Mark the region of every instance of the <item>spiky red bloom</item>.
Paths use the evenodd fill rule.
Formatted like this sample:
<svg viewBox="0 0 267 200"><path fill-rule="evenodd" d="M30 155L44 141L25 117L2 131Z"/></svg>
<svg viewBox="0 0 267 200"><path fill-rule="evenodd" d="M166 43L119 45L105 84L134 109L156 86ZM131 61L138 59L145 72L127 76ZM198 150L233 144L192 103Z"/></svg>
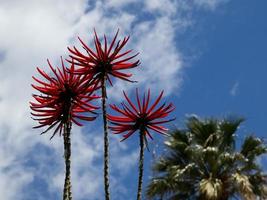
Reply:
<svg viewBox="0 0 267 200"><path fill-rule="evenodd" d="M153 139L149 131L149 129L157 132L162 134L166 134L167 129L160 125L169 122L175 119L165 120L162 119L166 117L175 109L172 103L168 104L164 103L160 106L157 106L159 103L163 95L163 90L153 104L149 106L150 102L150 90L148 90L147 97L144 93L142 103L139 97L138 91L136 88L136 96L137 106L134 105L125 92L123 92L128 104L122 103L122 110L115 105L110 105L111 108L121 114L121 116L116 116L108 115L108 118L113 126L108 126L113 132L115 134L127 133L123 135L124 140L131 136L134 132L138 130L142 130L144 135L149 137Z"/></svg>
<svg viewBox="0 0 267 200"><path fill-rule="evenodd" d="M48 59L47 61L49 66L52 71L54 76L50 76L46 73L37 67L38 72L42 75L45 81L38 79L33 76L32 78L36 81L38 85L32 84L32 87L37 90L41 93L40 95L32 94L36 102L30 102L30 107L33 112L31 113L35 118L33 119L38 121L40 125L33 127L38 128L48 126L48 127L42 134L46 132L54 127L56 127L53 134L51 139L58 131L60 135L62 132L63 126L69 119L73 122L79 126L83 125L77 120L84 120L91 121L96 118L94 111L98 108L89 103L92 100L99 97L92 95L92 86L88 87L85 76L76 75L72 72L74 72L74 64L71 65L70 70L65 68L63 61L61 57L62 69L56 68L58 69L53 68ZM89 116L84 113L90 113L95 115Z"/></svg>
<svg viewBox="0 0 267 200"><path fill-rule="evenodd" d="M139 60L132 62L130 61L139 54L129 55L133 50L127 50L122 52L123 47L125 46L128 41L130 37L126 37L121 41L116 42L119 30L118 30L115 36L110 44L108 45L107 39L104 34L104 45L102 45L95 30L94 32L94 39L95 51L86 44L83 40L78 37L79 41L81 42L82 46L86 52L85 54L81 52L75 47L72 49L68 47L68 49L71 53L70 57L74 60L74 64L79 67L75 71L75 73L82 74L92 74L94 79L90 80L97 85L102 84L102 80L103 80L105 76L112 86L112 82L109 76L111 76L131 82L133 82L129 78L133 75L129 73L121 72L121 70L125 70L136 67L140 64ZM70 62L72 60L67 60Z"/></svg>

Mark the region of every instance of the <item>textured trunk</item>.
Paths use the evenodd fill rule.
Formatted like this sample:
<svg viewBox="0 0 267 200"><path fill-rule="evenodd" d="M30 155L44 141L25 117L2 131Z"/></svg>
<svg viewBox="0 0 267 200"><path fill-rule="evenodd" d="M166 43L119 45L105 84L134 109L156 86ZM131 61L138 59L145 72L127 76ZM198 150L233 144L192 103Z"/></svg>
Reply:
<svg viewBox="0 0 267 200"><path fill-rule="evenodd" d="M142 192L143 175L143 172L144 168L143 170L144 156L144 134L143 130L140 130L140 147L139 164L139 170L138 187L137 196L137 200L141 200Z"/></svg>
<svg viewBox="0 0 267 200"><path fill-rule="evenodd" d="M105 195L105 199L108 200L110 199L109 186L109 143L108 132L107 121L106 104L106 97L107 99L106 90L106 77L105 75L102 81L102 108L103 116L104 134L104 185Z"/></svg>
<svg viewBox="0 0 267 200"><path fill-rule="evenodd" d="M72 200L71 185L71 171L70 173L71 165L71 141L70 136L71 126L71 122L69 118L66 123L64 125L64 131L63 135L64 139L64 149L65 167L65 179L63 195L63 200Z"/></svg>

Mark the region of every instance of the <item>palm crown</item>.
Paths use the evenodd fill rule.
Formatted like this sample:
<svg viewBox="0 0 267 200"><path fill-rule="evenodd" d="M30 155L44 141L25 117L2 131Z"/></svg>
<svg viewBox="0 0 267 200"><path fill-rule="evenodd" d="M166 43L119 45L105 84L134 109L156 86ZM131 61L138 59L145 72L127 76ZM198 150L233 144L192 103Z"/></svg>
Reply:
<svg viewBox="0 0 267 200"><path fill-rule="evenodd" d="M265 189L267 184L266 176L262 171L257 160L258 157L266 153L267 149L262 140L251 136L246 137L241 147L240 151L237 151L235 137L236 132L243 119L231 119L217 120L213 119L201 120L196 117L192 117L187 120L186 129L177 129L172 132L169 138L165 143L168 150L167 154L163 156L155 163L154 168L156 175L151 181L147 189L147 193L148 197L158 197L166 199L187 199L226 200L232 197L240 197L246 200L258 199L256 197L266 198L267 196Z"/></svg>

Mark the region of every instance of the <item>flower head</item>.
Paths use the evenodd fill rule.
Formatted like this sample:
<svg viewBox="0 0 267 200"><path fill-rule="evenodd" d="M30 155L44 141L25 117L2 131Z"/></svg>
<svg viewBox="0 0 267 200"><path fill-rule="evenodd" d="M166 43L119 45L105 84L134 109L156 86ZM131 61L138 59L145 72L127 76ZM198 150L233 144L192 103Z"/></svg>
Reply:
<svg viewBox="0 0 267 200"><path fill-rule="evenodd" d="M122 72L120 71L136 67L140 64L139 60L135 61L130 61L139 54L129 55L133 50L127 50L122 52L123 47L125 46L128 41L130 37L124 37L122 41L120 40L116 42L119 30L109 45L108 44L107 39L104 34L104 44L102 45L95 30L94 32L95 36L94 37L94 41L95 51L88 46L82 39L78 38L81 43L83 48L86 52L85 54L81 52L75 47L72 49L68 47L68 49L71 53L70 56L74 61L68 60L69 62L73 62L79 68L75 70L75 73L80 74L92 74L93 76L91 81L97 85L101 85L104 78L106 78L112 86L111 76L124 80L132 82L129 78L133 75L129 73Z"/></svg>
<svg viewBox="0 0 267 200"><path fill-rule="evenodd" d="M44 81L36 78L33 75L33 79L37 82L37 85L33 84L32 83L32 87L41 93L40 95L32 94L36 102L30 102L30 107L33 112L31 114L35 117L37 117L33 119L38 121L40 125L33 127L38 128L48 126L48 127L42 134L46 132L54 127L56 127L53 134L51 139L58 131L60 135L62 133L63 125L69 120L70 120L79 126L83 125L77 120L82 120L93 121L96 117L95 115L91 116L86 115L85 113L95 114L94 110L95 111L98 107L92 105L89 102L94 99L99 97L92 95L93 90L93 86L89 87L86 81L86 76L74 75L74 64L71 65L70 69L66 69L66 68L61 57L62 69L56 68L58 69L53 68L51 64L48 59L48 64L54 76L49 75L37 67L37 71L42 75L45 80Z"/></svg>
<svg viewBox="0 0 267 200"><path fill-rule="evenodd" d="M159 103L163 95L163 90L153 104L149 105L150 103L150 91L149 89L146 97L145 93L142 100L139 98L138 89L136 89L136 95L137 107L129 98L124 91L123 93L129 105L122 103L122 108L119 108L115 105L109 106L114 110L121 114L121 116L108 115L109 120L112 125L108 127L113 131L114 134L118 134L125 133L123 136L123 141L124 140L131 136L134 132L138 130L142 131L144 135L149 137L153 139L149 131L149 129L162 134L166 134L167 129L160 125L169 122L175 119L164 120L162 119L168 116L170 112L174 111L174 107L172 103L168 104L164 103L160 106L157 106Z"/></svg>

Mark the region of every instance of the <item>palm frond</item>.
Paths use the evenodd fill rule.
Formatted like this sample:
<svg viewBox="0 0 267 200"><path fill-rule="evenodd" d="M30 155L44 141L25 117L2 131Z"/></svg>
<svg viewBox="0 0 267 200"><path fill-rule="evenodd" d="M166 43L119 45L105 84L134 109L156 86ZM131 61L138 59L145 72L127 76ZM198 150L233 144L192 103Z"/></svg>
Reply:
<svg viewBox="0 0 267 200"><path fill-rule="evenodd" d="M220 199L221 195L222 197L223 189L223 185L221 180L220 179L216 179L211 178L207 179L202 179L199 184L199 188L200 196L205 198L202 199L211 200L215 200Z"/></svg>
<svg viewBox="0 0 267 200"><path fill-rule="evenodd" d="M241 153L246 157L251 160L253 160L258 156L266 153L267 152L267 148L264 144L262 140L260 138L252 137L254 136L250 136L246 137L241 149Z"/></svg>
<svg viewBox="0 0 267 200"><path fill-rule="evenodd" d="M235 184L235 185L239 191L239 192L243 197L246 200L255 200L256 198L255 194L253 192L252 186L249 180L249 177L243 174L236 173L232 175L233 181Z"/></svg>
<svg viewBox="0 0 267 200"><path fill-rule="evenodd" d="M238 129L241 123L244 122L244 118L229 118L222 120L220 124L220 129L222 133L223 137L222 138L222 144L221 148L227 148L234 149L235 147L235 136L236 132Z"/></svg>

